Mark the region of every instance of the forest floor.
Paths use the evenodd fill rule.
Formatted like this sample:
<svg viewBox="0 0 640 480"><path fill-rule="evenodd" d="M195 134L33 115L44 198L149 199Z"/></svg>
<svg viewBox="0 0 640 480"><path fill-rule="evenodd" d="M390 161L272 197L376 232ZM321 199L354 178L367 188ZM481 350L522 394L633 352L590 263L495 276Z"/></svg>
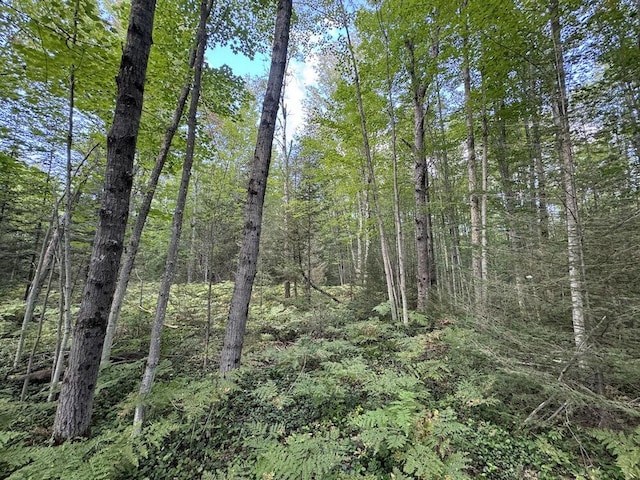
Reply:
<svg viewBox="0 0 640 480"><path fill-rule="evenodd" d="M497 351L465 315L434 311L429 317L413 314L409 327L391 322L385 304L372 308L358 301L366 295L353 288L330 288L342 304L315 293L310 302L303 298L283 300L276 288L256 285L241 368L224 380L217 373L217 361L232 284L213 285L211 298L206 285L176 285L173 290L164 333L162 360L147 407L147 422L140 437L132 437L132 416L147 349L157 284L131 286L113 352L116 360L101 373L96 398L91 438L54 447L48 444L56 404L46 402L48 383L33 379L26 399L20 403L21 373L10 370L21 319L21 301L17 300L0 303L0 373L4 379L0 392L0 478L23 479L373 479L611 479L640 478L640 428L629 434L596 428L596 409L580 403L563 404L540 378L496 361ZM34 372L50 368L56 333L57 309L46 310L42 337L34 353ZM25 351L32 351L38 327L33 323ZM557 415L536 416L536 408L544 405Z"/></svg>

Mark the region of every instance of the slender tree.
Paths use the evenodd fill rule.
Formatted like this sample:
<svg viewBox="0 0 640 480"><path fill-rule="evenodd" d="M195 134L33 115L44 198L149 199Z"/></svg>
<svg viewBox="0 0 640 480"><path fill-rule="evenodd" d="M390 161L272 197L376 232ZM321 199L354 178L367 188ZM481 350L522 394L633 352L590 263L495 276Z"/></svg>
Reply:
<svg viewBox="0 0 640 480"><path fill-rule="evenodd" d="M71 301L72 279L71 236L72 214L72 151L74 140L74 115L76 92L76 66L73 62L70 67L69 78L68 107L68 125L66 139L66 165L65 188L65 209L62 226L63 232L63 240L62 259L64 267L63 300L64 320L62 341L52 376L48 401L52 401L53 392L57 387L63 369L65 354L71 332ZM76 47L78 32L78 22L80 6L80 1L75 1L71 37L68 48L72 49Z"/></svg>
<svg viewBox="0 0 640 480"><path fill-rule="evenodd" d="M110 310L108 323L101 358L101 365L104 366L110 359L112 345L124 298L139 247L142 234L152 203L160 176L169 153L172 141L181 119L188 96L191 90L191 78L182 88L170 125L166 129L160 150L145 189L145 195L139 208L135 223L126 250L126 254L119 271L117 284Z"/></svg>
<svg viewBox="0 0 640 480"><path fill-rule="evenodd" d="M475 148L474 117L473 107L471 93L471 81L469 51L469 43L468 32L463 39L464 47L464 56L462 70L464 89L466 130L467 128L466 146L469 200L471 216L471 239L472 261L472 272L474 285L475 301L479 302L481 298L481 284L483 277L481 251L481 234L480 201L478 185L477 164Z"/></svg>
<svg viewBox="0 0 640 480"><path fill-rule="evenodd" d="M26 301L25 313L23 319L22 326L14 360L13 367L15 370L21 362L26 337L27 329L33 317L44 279L48 270L52 265L60 237L60 229L58 225L53 224L57 222L56 215L57 204L55 205L50 226L43 240L42 248L34 274Z"/></svg>
<svg viewBox="0 0 640 480"><path fill-rule="evenodd" d="M583 271L583 256L581 232L574 173L574 165L568 111L568 103L560 18L558 0L551 0L549 5L550 19L555 65L555 78L556 92L553 112L559 155L562 162L562 183L565 194L565 207L567 235L567 247L574 341L578 351L582 351L586 346L587 335L586 331L584 295L585 291Z"/></svg>
<svg viewBox="0 0 640 480"><path fill-rule="evenodd" d="M156 4L155 0L132 0L127 37L117 78L118 90L112 127L107 137L107 163L104 187L92 255L77 322L74 329L74 338L60 396L53 428L53 441L60 443L72 438L87 435L90 427L94 396L101 354L109 312L115 287L128 215L133 176L133 164L143 102L144 84L152 39L153 22Z"/></svg>
<svg viewBox="0 0 640 480"><path fill-rule="evenodd" d="M417 309L421 312L425 312L430 286L436 283L432 223L429 201L429 180L425 147L425 101L428 86L425 81L421 81L415 51L416 47L413 39L407 39L404 44L408 54L407 69L409 74L413 105L414 140L413 145L414 159L414 185L415 219L415 230L417 258ZM432 52L437 52L437 45L433 45Z"/></svg>
<svg viewBox="0 0 640 480"><path fill-rule="evenodd" d="M346 45L348 50L350 65L353 75L359 119L367 170L366 174L367 180L370 184L374 210L379 232L388 299L393 321L398 320L398 302L388 240L385 230L379 196L379 192L374 169L373 154L369 138L369 131L365 109L359 69L354 46L351 36L349 22L343 0L339 0L339 6L342 25L346 33Z"/></svg>
<svg viewBox="0 0 640 480"><path fill-rule="evenodd" d="M244 214L245 220L239 262L220 361L220 371L223 375L239 366L242 352L250 299L257 268L263 209L277 115L286 66L292 10L292 0L279 0L278 3L271 63L267 88L265 93L255 152L247 192Z"/></svg>
<svg viewBox="0 0 640 480"><path fill-rule="evenodd" d="M398 150L397 146L398 140L397 116L394 95L394 81L391 69L391 58L389 32L383 22L381 9L376 14L381 34L384 42L385 58L385 67L387 94L387 104L391 130L391 145L393 180L393 204L397 259L400 303L403 324L409 325L406 279L406 258L404 248L404 238L400 210L400 199L398 175Z"/></svg>
<svg viewBox="0 0 640 480"><path fill-rule="evenodd" d="M182 230L184 213L194 156L197 122L197 113L200 96L205 50L207 42L207 22L212 8L213 0L202 0L200 10L200 18L196 36L197 51L196 55L194 77L188 115L188 126L187 143L176 207L174 211L171 234L165 266L157 302L156 311L151 333L149 352L139 392L139 398L134 417L134 428L136 433L140 432L144 418L144 399L150 393L155 375L160 359L160 352L162 332L169 298L170 290L173 280Z"/></svg>

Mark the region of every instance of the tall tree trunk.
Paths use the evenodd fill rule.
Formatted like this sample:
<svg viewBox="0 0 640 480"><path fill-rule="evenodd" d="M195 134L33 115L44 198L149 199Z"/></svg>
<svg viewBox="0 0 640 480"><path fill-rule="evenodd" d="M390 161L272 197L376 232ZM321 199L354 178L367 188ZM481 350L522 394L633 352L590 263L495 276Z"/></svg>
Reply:
<svg viewBox="0 0 640 480"><path fill-rule="evenodd" d="M537 236L544 241L549 238L549 217L547 203L546 178L542 156L539 119L536 111L525 123L525 133L529 146L531 161L533 170L536 207L537 213Z"/></svg>
<svg viewBox="0 0 640 480"><path fill-rule="evenodd" d="M46 316L46 312L48 305L48 300L51 292L54 270L53 265L50 271L46 289L39 320L37 334L29 357L26 371L20 398L21 402L25 400L28 388L34 358L36 353L41 339L43 326Z"/></svg>
<svg viewBox="0 0 640 480"><path fill-rule="evenodd" d="M531 109L526 118L524 124L525 136L527 143L532 171L532 189L535 193L532 200L532 206L537 213L536 218L537 226L535 234L539 241L543 242L549 238L549 217L547 204L546 175L543 163L540 128L540 93L536 87L535 66L530 63L527 70L527 86L526 84L527 98Z"/></svg>
<svg viewBox="0 0 640 480"><path fill-rule="evenodd" d="M465 114L467 134L466 144L469 198L471 222L471 233L472 277L474 289L474 300L478 306L482 296L482 282L483 276L482 269L481 246L481 236L480 231L481 227L480 204L478 192L477 165L475 149L474 119L471 92L471 82L469 52L469 43L468 36L465 36L463 40L464 57L463 61L462 72L464 86L465 108Z"/></svg>
<svg viewBox="0 0 640 480"><path fill-rule="evenodd" d="M357 211L357 229L355 235L355 250L351 247L352 256L354 267L354 271L357 283L361 286L365 284L367 272L366 267L368 261L368 257L370 244L370 240L367 227L367 221L369 209L368 196L366 192L361 191L356 193Z"/></svg>
<svg viewBox="0 0 640 480"><path fill-rule="evenodd" d="M385 42L386 77L387 85L387 91L388 113L390 118L391 128L392 161L393 171L393 199L394 220L396 237L397 265L398 265L399 289L402 311L402 321L405 326L409 324L405 265L404 240L400 210L400 200L398 176L397 133L397 126L395 106L393 95L393 81L391 73L390 63L389 40L387 31L383 27L382 20L378 11L378 20Z"/></svg>
<svg viewBox="0 0 640 480"><path fill-rule="evenodd" d="M58 304L58 316L56 330L56 340L54 350L52 369L51 371L55 372L61 349L63 338L63 330L64 316L63 305L64 299L62 295L59 295ZM62 292L64 288L63 284L64 280L63 267L61 262L58 262L58 288L59 292ZM63 256L60 252L55 259L57 262L58 258ZM53 391L51 388L48 396L52 396Z"/></svg>
<svg viewBox="0 0 640 480"><path fill-rule="evenodd" d="M66 144L66 171L65 194L65 212L62 225L63 233L63 251L62 260L64 267L63 301L64 315L64 323L62 340L51 381L47 401L52 401L64 366L64 359L71 330L71 301L72 279L71 239L72 205L71 189L72 183L72 156L74 121L75 87L75 64L70 66L69 85L69 102L68 125ZM73 30L71 42L71 47L75 46L77 39L77 27L79 11L79 0L76 0L74 10Z"/></svg>
<svg viewBox="0 0 640 480"><path fill-rule="evenodd" d="M409 62L408 66L411 82L414 116L414 143L413 147L415 159L414 166L415 235L416 241L417 275L417 310L423 313L426 308L430 286L435 283L435 254L433 250L433 237L431 216L429 202L429 182L426 153L424 144L425 136L425 106L426 86L421 84L418 78L414 48L412 40L406 40L405 45L409 53Z"/></svg>
<svg viewBox="0 0 640 480"><path fill-rule="evenodd" d="M142 234L151 206L158 182L181 118L191 89L191 77L182 88L170 125L166 129L161 146L145 190L145 194L137 215L136 222L133 228L126 250L126 254L119 269L118 280L110 310L107 328L101 358L101 366L106 365L110 358L112 346L124 298L139 247ZM192 52L190 64L192 67L195 60L195 48Z"/></svg>
<svg viewBox="0 0 640 480"><path fill-rule="evenodd" d="M48 270L51 266L57 248L60 237L60 228L57 224L54 226L57 205L56 203L49 229L45 235L37 266L34 273L33 278L26 301L25 312L23 319L19 340L14 359L13 368L16 370L22 358L27 328L33 317L37 301L41 291L43 281ZM53 228L53 234L50 233Z"/></svg>
<svg viewBox="0 0 640 480"><path fill-rule="evenodd" d="M198 204L199 185L197 172L193 174L194 178L193 201L193 209L190 224L191 231L188 262L187 275L187 283L192 283L193 281L197 262L196 259L197 256L196 251L197 251L196 246L197 232L196 228L197 224Z"/></svg>
<svg viewBox="0 0 640 480"><path fill-rule="evenodd" d="M284 233L283 237L284 291L284 298L291 298L291 279L293 267L290 265L294 260L292 255L291 238L291 217L290 213L291 189L291 150L287 135L288 121L288 110L285 101L285 97L287 86L287 79L285 74L281 93L280 104L281 124L280 122L281 137L280 141L281 152L283 163L283 227ZM289 53L285 69L286 73L289 63Z"/></svg>
<svg viewBox="0 0 640 480"><path fill-rule="evenodd" d="M339 3L344 28L346 32L347 47L354 74L354 82L356 90L356 98L360 121L361 132L363 137L363 146L368 170L366 174L371 190L380 239L387 290L387 294L390 306L392 318L395 322L398 318L398 304L395 290L393 269L390 255L388 242L383 221L379 198L379 193L373 165L373 158L369 140L369 136L366 117L364 109L358 65L356 59L343 0Z"/></svg>
<svg viewBox="0 0 640 480"><path fill-rule="evenodd" d="M184 213L194 156L195 142L197 126L197 113L201 89L201 83L207 37L207 22L212 8L213 0L202 0L200 10L200 18L196 38L196 55L193 84L188 115L188 128L186 149L177 201L173 217L171 236L157 303L155 316L151 331L149 352L139 392L133 423L135 433L140 433L144 419L144 402L151 389L160 358L161 339L171 287L173 280L182 230Z"/></svg>
<svg viewBox="0 0 640 480"><path fill-rule="evenodd" d="M482 151L481 184L482 191L481 198L481 214L481 268L483 280L481 289L482 293L481 302L483 307L486 307L488 299L487 281L488 279L488 239L487 220L488 186L488 162L489 140L489 132L488 117L486 109L486 99L483 97L482 114Z"/></svg>
<svg viewBox="0 0 640 480"><path fill-rule="evenodd" d="M40 247L42 232L42 221L38 220L34 242L33 251L29 263L29 268L27 284L25 289L24 300L26 302L28 298L31 287L31 282L33 281L37 264L36 259L40 260L41 259L36 257L38 248ZM52 159L50 159L47 171L46 184L49 187L52 175ZM47 208L49 192L45 192L42 198L42 202L40 207L43 211ZM4 202L0 211L0 223L2 223L3 213L6 206L6 202ZM53 152L50 152L51 157L53 157ZM50 229L47 233L50 233ZM55 200L53 203L56 204Z"/></svg>
<svg viewBox="0 0 640 480"><path fill-rule="evenodd" d="M583 251L576 191L574 176L574 166L568 112L568 105L563 52L561 41L561 27L558 8L558 0L550 0L550 19L555 61L556 87L556 93L553 111L557 137L558 149L563 169L563 185L565 192L565 203L570 291L572 308L572 319L574 339L578 352L585 350L587 337L584 304L585 287L582 266Z"/></svg>
<svg viewBox="0 0 640 480"><path fill-rule="evenodd" d="M64 294L60 300L60 322L58 326L58 337L59 341L56 347L56 355L54 361L51 380L49 386L49 392L47 398L47 402L51 402L55 399L55 395L64 367L64 362L66 355L67 346L70 340L71 330L70 305L68 307L68 300ZM60 270L61 284L63 293L67 287L70 291L72 281L67 279L67 266L65 262L65 247L63 246L63 251L61 255L62 261Z"/></svg>
<svg viewBox="0 0 640 480"><path fill-rule="evenodd" d="M88 276L84 289L68 365L63 383L53 428L53 439L57 444L75 437L86 436L90 426L96 382L110 305L113 297L128 215L133 175L133 163L142 107L145 76L152 39L153 22L156 0L132 0L126 42L117 79L118 89L113 125L107 137L107 165L101 205Z"/></svg>
<svg viewBox="0 0 640 480"><path fill-rule="evenodd" d="M277 114L286 66L292 10L292 0L279 0L278 3L270 72L264 99L256 146L248 188L244 214L245 218L243 236L239 262L220 361L220 371L223 375L239 366L241 357L251 294L256 273L264 202Z"/></svg>
<svg viewBox="0 0 640 480"><path fill-rule="evenodd" d="M312 281L312 214L310 206L311 202L311 184L310 180L306 180L307 188L307 200L305 204L307 212L306 249L306 266L305 285L307 301L307 305L311 306L311 290L313 282Z"/></svg>
<svg viewBox="0 0 640 480"><path fill-rule="evenodd" d="M507 142L506 121L504 117L504 105L501 100L495 108L498 121L497 121L498 126L496 155L502 186L502 192L504 195L504 203L506 214L506 227L510 245L514 261L514 270L517 301L520 309L524 314L524 298L522 273L520 263L520 253L522 249L522 243L517 227L515 200L512 175L510 169L508 154Z"/></svg>
<svg viewBox="0 0 640 480"><path fill-rule="evenodd" d="M460 248L460 237L458 215L449 165L448 158L444 117L442 104L441 85L436 74L436 95L438 111L437 130L439 134L433 134L434 142L440 146L436 149L438 162L442 176L442 180L445 199L444 203L447 207L444 212L443 221L445 228L447 228L451 244L450 252L447 258L450 258L451 282L450 286L454 297L460 288L459 273L459 269L461 261Z"/></svg>

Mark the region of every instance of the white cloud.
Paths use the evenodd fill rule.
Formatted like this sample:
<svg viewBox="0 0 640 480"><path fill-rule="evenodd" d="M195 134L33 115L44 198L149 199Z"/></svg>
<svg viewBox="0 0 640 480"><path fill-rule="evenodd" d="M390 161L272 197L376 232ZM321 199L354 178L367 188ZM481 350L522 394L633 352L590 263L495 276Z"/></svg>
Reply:
<svg viewBox="0 0 640 480"><path fill-rule="evenodd" d="M307 87L317 83L317 72L315 68L317 64L317 58L313 54L303 62L295 60L290 61L287 74L284 101L287 111L287 136L290 140L296 134L300 132L304 126L306 119L306 115L304 109L304 102Z"/></svg>

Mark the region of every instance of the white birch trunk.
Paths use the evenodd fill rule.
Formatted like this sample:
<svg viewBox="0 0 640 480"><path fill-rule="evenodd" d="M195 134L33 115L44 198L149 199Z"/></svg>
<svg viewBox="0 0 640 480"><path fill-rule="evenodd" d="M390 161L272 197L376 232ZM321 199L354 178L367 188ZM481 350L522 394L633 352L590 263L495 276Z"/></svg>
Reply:
<svg viewBox="0 0 640 480"><path fill-rule="evenodd" d="M574 339L577 351L582 352L586 347L587 338L584 305L585 286L582 267L582 244L577 196L574 175L574 166L568 112L568 105L566 85L566 78L561 40L561 27L558 9L558 0L551 0L550 6L552 38L555 58L557 95L554 107L554 122L556 127L559 153L562 162L563 184L565 192L565 205L567 236L567 249L569 277L572 311L572 320Z"/></svg>

